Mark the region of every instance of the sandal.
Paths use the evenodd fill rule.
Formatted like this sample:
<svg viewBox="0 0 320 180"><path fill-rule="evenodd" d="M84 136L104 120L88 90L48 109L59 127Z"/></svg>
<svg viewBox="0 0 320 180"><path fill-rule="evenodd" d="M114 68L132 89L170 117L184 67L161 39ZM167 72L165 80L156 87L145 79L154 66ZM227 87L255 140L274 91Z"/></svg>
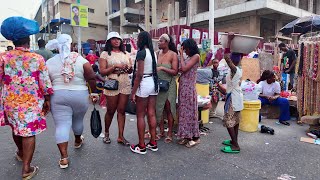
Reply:
<svg viewBox="0 0 320 180"><path fill-rule="evenodd" d="M124 138L122 139L118 139L117 142L122 145L126 146L130 146L130 143Z"/></svg>
<svg viewBox="0 0 320 180"><path fill-rule="evenodd" d="M158 141L162 138L165 137L164 133L160 133L162 134L158 134L157 133L156 138L155 140Z"/></svg>
<svg viewBox="0 0 320 180"><path fill-rule="evenodd" d="M297 124L301 126L303 125L303 122L300 120L299 121L298 119Z"/></svg>
<svg viewBox="0 0 320 180"><path fill-rule="evenodd" d="M81 135L80 137L81 141L81 143L75 143L74 146L75 149L80 149L82 146L84 142L84 136Z"/></svg>
<svg viewBox="0 0 320 180"><path fill-rule="evenodd" d="M22 157L18 155L18 151L16 151L15 156L17 160L17 161L22 162L23 161Z"/></svg>
<svg viewBox="0 0 320 180"><path fill-rule="evenodd" d="M34 171L23 175L22 179L25 180L29 180L33 178L35 176L36 176L39 170L39 167L35 166L32 166L33 170Z"/></svg>
<svg viewBox="0 0 320 180"><path fill-rule="evenodd" d="M189 148L193 147L199 144L200 143L200 139L199 139L195 141L193 140L189 141L185 146Z"/></svg>
<svg viewBox="0 0 320 180"><path fill-rule="evenodd" d="M105 137L103 138L103 142L106 144L110 144L111 142L110 138L109 137L109 133L105 133Z"/></svg>
<svg viewBox="0 0 320 180"><path fill-rule="evenodd" d="M177 143L181 145L184 145L188 143L190 141L186 139L180 139Z"/></svg>
<svg viewBox="0 0 320 180"><path fill-rule="evenodd" d="M61 169L65 169L68 168L69 165L68 156L67 158L63 158L59 160L59 166ZM68 163L66 164L61 164L63 163L61 162L66 160Z"/></svg>
<svg viewBox="0 0 320 180"><path fill-rule="evenodd" d="M149 131L146 131L144 137L146 139L150 139L151 137L151 133L150 135Z"/></svg>
<svg viewBox="0 0 320 180"><path fill-rule="evenodd" d="M231 146L224 146L226 147L222 147L221 150L222 152L227 153L234 153L232 154L240 153L240 150L232 150Z"/></svg>
<svg viewBox="0 0 320 180"><path fill-rule="evenodd" d="M226 140L222 142L222 144L228 146L232 146L231 141L232 140Z"/></svg>
<svg viewBox="0 0 320 180"><path fill-rule="evenodd" d="M290 123L289 123L285 121L280 121L278 122L284 125L289 126L290 126Z"/></svg>
<svg viewBox="0 0 320 180"><path fill-rule="evenodd" d="M168 144L172 142L173 140L173 138L169 136L167 136L164 141L164 142Z"/></svg>

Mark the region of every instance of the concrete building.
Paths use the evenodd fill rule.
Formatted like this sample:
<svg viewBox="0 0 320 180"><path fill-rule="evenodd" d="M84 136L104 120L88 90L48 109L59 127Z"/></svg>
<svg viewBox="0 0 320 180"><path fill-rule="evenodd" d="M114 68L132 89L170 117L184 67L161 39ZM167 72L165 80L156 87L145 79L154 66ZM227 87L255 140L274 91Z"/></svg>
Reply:
<svg viewBox="0 0 320 180"><path fill-rule="evenodd" d="M210 8L212 13L214 12L214 5L213 1L205 0L110 0L109 3L108 19L108 23L109 31L118 31L121 35L127 34L131 34L140 30L148 31L154 29L166 27L176 25L190 25L198 27L209 27L209 20L213 26L214 25L213 20L213 17L210 21L208 17L205 18L203 13L206 12L210 14Z"/></svg>
<svg viewBox="0 0 320 180"><path fill-rule="evenodd" d="M320 14L320 0L215 0L215 30L220 32L229 31L237 32L245 34L254 35L264 37L265 41L271 40L285 24L299 17L307 16L315 14Z"/></svg>
<svg viewBox="0 0 320 180"><path fill-rule="evenodd" d="M65 33L72 35L73 39L76 40L78 36L76 28L69 25L68 21L70 21L71 15L70 7L72 3L76 4L78 2L75 0L43 0L42 4L39 9L39 13L42 17L40 23L38 17L35 18L39 23L41 25L41 29L44 36L48 36L49 28L53 35L54 34L58 32ZM105 40L107 35L107 14L108 4L106 0L95 0L94 2L91 0L81 0L81 5L88 6L89 16L88 14L89 22L89 27L85 27L81 28L81 41L85 43L88 39L101 40ZM53 23L55 19L59 23ZM46 39L50 39L54 38L54 35L53 36Z"/></svg>

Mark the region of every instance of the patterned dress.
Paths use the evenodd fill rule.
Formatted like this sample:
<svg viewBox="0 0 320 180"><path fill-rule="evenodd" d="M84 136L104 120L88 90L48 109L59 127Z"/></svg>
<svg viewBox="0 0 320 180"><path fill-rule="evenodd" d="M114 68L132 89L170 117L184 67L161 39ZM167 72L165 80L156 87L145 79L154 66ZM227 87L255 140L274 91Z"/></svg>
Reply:
<svg viewBox="0 0 320 180"><path fill-rule="evenodd" d="M129 95L130 95L131 91L131 82L128 74L126 73L124 74L112 74L108 75L107 79L114 79L119 81L119 86L118 90L104 90L104 94L108 96L116 96L120 94ZM111 52L111 56L109 56L108 52L104 51L103 51L100 56L100 58L107 60L108 65L109 67L113 65L120 64L127 64L129 67L132 66L130 58L130 55L127 51L125 55L123 52Z"/></svg>
<svg viewBox="0 0 320 180"><path fill-rule="evenodd" d="M46 129L46 122L44 114L42 112L44 101L44 95L48 95L53 93L51 82L49 78L48 71L43 57L37 54L29 52L27 49L17 48L11 51L0 54L0 97L0 118L1 126L10 125L15 135L24 137L28 137L36 135L40 133Z"/></svg>
<svg viewBox="0 0 320 180"><path fill-rule="evenodd" d="M198 63L196 63L189 71L182 74L179 79L178 102L179 103L178 110L179 125L178 130L178 137L183 138L187 138L200 137L198 118L198 106L197 99L196 84ZM190 59L189 57L187 60L186 58L186 64Z"/></svg>

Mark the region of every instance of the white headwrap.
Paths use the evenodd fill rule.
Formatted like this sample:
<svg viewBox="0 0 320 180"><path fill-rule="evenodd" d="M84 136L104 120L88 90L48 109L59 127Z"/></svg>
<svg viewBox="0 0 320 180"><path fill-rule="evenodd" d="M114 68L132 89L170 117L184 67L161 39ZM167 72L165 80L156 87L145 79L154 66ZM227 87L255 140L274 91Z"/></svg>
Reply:
<svg viewBox="0 0 320 180"><path fill-rule="evenodd" d="M58 36L57 39L51 40L47 43L45 47L50 50L58 49L59 51L60 60L62 61L63 67L61 74L65 76L65 81L67 84L74 75L74 64L75 60L70 58L71 51L71 47L72 39L70 35L66 34L62 34Z"/></svg>
<svg viewBox="0 0 320 180"><path fill-rule="evenodd" d="M163 38L164 39L168 42L170 42L170 38L168 34L162 34L159 39Z"/></svg>

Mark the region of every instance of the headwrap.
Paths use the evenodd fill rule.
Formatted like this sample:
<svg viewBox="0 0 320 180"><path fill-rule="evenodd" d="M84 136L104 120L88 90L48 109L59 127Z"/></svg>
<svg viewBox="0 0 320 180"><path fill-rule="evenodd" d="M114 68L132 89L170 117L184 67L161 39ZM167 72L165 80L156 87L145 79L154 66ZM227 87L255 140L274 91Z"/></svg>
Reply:
<svg viewBox="0 0 320 180"><path fill-rule="evenodd" d="M230 58L231 59L233 63L238 64L241 60L243 56L243 54L241 53L233 53L235 52L231 53Z"/></svg>
<svg viewBox="0 0 320 180"><path fill-rule="evenodd" d="M16 17L18 16L14 17L10 17L4 20L1 26L1 33L7 40L16 41L20 39L28 37L31 35L39 33L39 26L37 22L37 21L32 20L21 17Z"/></svg>
<svg viewBox="0 0 320 180"><path fill-rule="evenodd" d="M72 79L74 75L75 69L75 65L76 57L70 57L71 51L71 47L72 39L70 35L66 34L60 34L57 39L51 40L47 43L45 47L50 50L58 49L59 51L59 56L61 61L63 65L63 67L61 71L61 73L64 77L64 79L65 83L69 83L70 79Z"/></svg>
<svg viewBox="0 0 320 180"><path fill-rule="evenodd" d="M168 34L162 34L159 39L163 38L164 39L168 42L170 42L170 38Z"/></svg>

